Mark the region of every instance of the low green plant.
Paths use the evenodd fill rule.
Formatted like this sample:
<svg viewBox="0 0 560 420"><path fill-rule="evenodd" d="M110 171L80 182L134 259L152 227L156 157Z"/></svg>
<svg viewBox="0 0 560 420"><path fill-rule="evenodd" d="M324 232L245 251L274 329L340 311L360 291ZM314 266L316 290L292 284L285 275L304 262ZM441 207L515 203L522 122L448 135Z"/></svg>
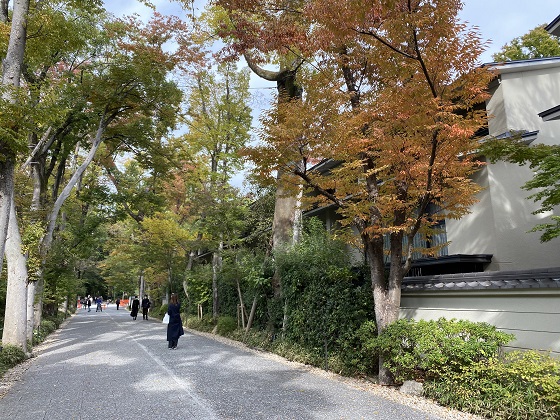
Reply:
<svg viewBox="0 0 560 420"><path fill-rule="evenodd" d="M413 320L402 319L388 326L381 335L372 339L368 344L371 349L378 352L385 359L385 365L390 371L398 383L407 380L424 380L436 378L450 371L459 371L465 366L496 356L501 346L512 340L514 336L497 330L494 326L484 323L442 318L435 321Z"/></svg>
<svg viewBox="0 0 560 420"><path fill-rule="evenodd" d="M167 313L168 309L168 304L162 304L158 309L160 317L162 317Z"/></svg>
<svg viewBox="0 0 560 420"><path fill-rule="evenodd" d="M217 321L216 328L216 332L221 335L226 336L230 333L237 329L237 323L236 319L230 316L220 316Z"/></svg>
<svg viewBox="0 0 560 420"><path fill-rule="evenodd" d="M57 324L54 320L48 319L42 319L40 325L40 329L43 334L45 336L51 333L57 329Z"/></svg>
<svg viewBox="0 0 560 420"><path fill-rule="evenodd" d="M214 322L211 317L205 317L201 318L194 316L187 318L187 327L194 330L205 332L211 332L215 326Z"/></svg>
<svg viewBox="0 0 560 420"><path fill-rule="evenodd" d="M24 351L20 347L12 345L3 345L0 354L0 375L2 375L9 369L24 361L26 358Z"/></svg>
<svg viewBox="0 0 560 420"><path fill-rule="evenodd" d="M450 371L436 380L425 382L425 395L446 406L494 419L560 419L560 361L535 351L507 353L503 356L480 361L464 367L458 372Z"/></svg>

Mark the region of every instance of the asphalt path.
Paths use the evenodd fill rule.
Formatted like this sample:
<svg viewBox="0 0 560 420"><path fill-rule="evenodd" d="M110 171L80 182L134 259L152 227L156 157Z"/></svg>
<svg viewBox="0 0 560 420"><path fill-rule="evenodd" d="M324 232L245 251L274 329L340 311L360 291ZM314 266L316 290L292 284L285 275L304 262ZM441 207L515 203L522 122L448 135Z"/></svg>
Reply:
<svg viewBox="0 0 560 420"><path fill-rule="evenodd" d="M0 401L0 419L43 419L48 420L65 419L205 419L437 419L442 418L399 403L291 363L188 331L180 340L177 350L167 349L166 326L155 320L131 319L128 311L111 306L102 312L79 310L55 335L31 362L26 370Z"/></svg>

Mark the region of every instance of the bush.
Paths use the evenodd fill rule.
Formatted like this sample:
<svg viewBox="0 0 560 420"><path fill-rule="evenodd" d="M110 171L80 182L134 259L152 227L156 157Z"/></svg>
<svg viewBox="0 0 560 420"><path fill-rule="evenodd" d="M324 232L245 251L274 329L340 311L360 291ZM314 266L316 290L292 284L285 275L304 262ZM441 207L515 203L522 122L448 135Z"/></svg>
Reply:
<svg viewBox="0 0 560 420"><path fill-rule="evenodd" d="M377 335L377 330L376 323L370 320L365 322L356 330L346 331L346 333L341 335L339 342L339 349L337 356L328 363L329 369L339 373L350 376L367 374L377 374L379 360L377 352L368 347L368 343Z"/></svg>
<svg viewBox="0 0 560 420"><path fill-rule="evenodd" d="M226 336L237 329L237 323L236 319L230 316L222 316L218 318L216 326L216 332L221 335Z"/></svg>
<svg viewBox="0 0 560 420"><path fill-rule="evenodd" d="M385 365L393 375L396 381L434 379L450 371L456 372L469 365L496 356L501 346L512 340L515 336L498 331L495 327L485 323L476 323L471 321L440 318L436 321L418 321L402 319L388 326L381 335L372 339L369 345L373 350L377 350L384 359Z"/></svg>
<svg viewBox="0 0 560 420"><path fill-rule="evenodd" d="M51 333L57 329L57 323L53 320L47 319L43 319L40 324L40 328L39 328L42 334L46 336L47 335Z"/></svg>
<svg viewBox="0 0 560 420"><path fill-rule="evenodd" d="M12 345L4 345L0 353L0 375L4 374L7 370L11 368L24 361L26 358L24 351L20 347Z"/></svg>
<svg viewBox="0 0 560 420"><path fill-rule="evenodd" d="M204 317L201 319L195 316L196 317L187 317L187 327L199 331L206 332L210 332L213 330L215 325L211 317Z"/></svg>
<svg viewBox="0 0 560 420"><path fill-rule="evenodd" d="M560 419L560 361L533 351L508 353L503 357L480 361L464 368L458 372L448 372L436 381L430 381L425 384L426 395L449 407L491 418L502 419Z"/></svg>
<svg viewBox="0 0 560 420"><path fill-rule="evenodd" d="M168 310L168 304L164 304L159 307L158 312L160 316L161 317L163 318L167 312Z"/></svg>

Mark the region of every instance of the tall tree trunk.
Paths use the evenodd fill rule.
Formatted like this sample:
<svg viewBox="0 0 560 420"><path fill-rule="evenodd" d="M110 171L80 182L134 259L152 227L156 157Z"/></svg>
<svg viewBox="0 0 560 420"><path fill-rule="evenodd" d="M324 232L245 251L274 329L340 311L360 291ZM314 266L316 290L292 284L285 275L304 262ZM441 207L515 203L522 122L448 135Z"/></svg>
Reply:
<svg viewBox="0 0 560 420"><path fill-rule="evenodd" d="M50 213L47 218L47 231L42 239L40 247L41 257L41 269L38 277L36 291L39 297L39 301L35 307L35 315L34 317L35 325L40 325L42 317L42 298L44 282L43 268L45 264L47 255L52 245L55 230L57 223L58 216L64 203L69 196L72 190L78 183L81 179L83 174L93 159L103 140L103 136L106 128L109 122L105 118L102 114L95 137L92 141L91 149L82 164L78 167L56 200Z"/></svg>
<svg viewBox="0 0 560 420"><path fill-rule="evenodd" d="M26 320L27 324L26 329L27 339L29 343L33 344L33 333L35 325L40 326L34 322L34 298L36 294L35 290L37 283L36 281L30 281L27 285L27 304L26 315L27 313Z"/></svg>
<svg viewBox="0 0 560 420"><path fill-rule="evenodd" d="M298 197L287 193L286 184L285 185L287 174L279 172L277 178L277 186L275 208L273 219L271 246L272 250L276 250L292 242L295 236L297 239L299 226L295 225L301 220L301 210L298 204L299 202ZM302 63L301 59L294 61L291 66L282 65L279 71L272 71L261 68L255 62L248 54L243 54L250 69L261 78L270 81L275 81L277 85L278 99L278 105L294 100L299 100L302 96L302 88L298 83L296 78L297 72ZM281 298L281 280L278 272L275 272L272 279L272 285L275 299ZM295 161L290 164L297 164Z"/></svg>
<svg viewBox="0 0 560 420"><path fill-rule="evenodd" d="M218 248L218 250L213 253L212 266L212 287L213 297L212 310L213 318L217 320L218 314L219 303L218 300L218 276L221 269L222 263L222 259L223 241L220 241Z"/></svg>
<svg viewBox="0 0 560 420"><path fill-rule="evenodd" d="M2 85L16 88L20 86L20 80L26 42L27 17L29 8L29 0L15 0L13 7L12 22L7 51L6 55L2 63ZM0 154L6 157L0 163L0 272L3 265L3 258L5 253L6 237L8 231L9 219L11 211L11 204L13 197L13 175L15 158L14 153L9 142L0 139ZM3 0L0 4L0 19L3 23L8 21L8 0ZM11 102L15 101L12 90L7 89L3 95L3 98Z"/></svg>
<svg viewBox="0 0 560 420"><path fill-rule="evenodd" d="M10 210L14 189L14 166L13 159L9 158L3 161L0 160L0 274L1 276L3 265L3 261L10 214ZM5 150L0 146L0 154L4 154Z"/></svg>
<svg viewBox="0 0 560 420"><path fill-rule="evenodd" d="M27 353L27 336L26 332L27 318L27 272L26 261L22 251L21 240L14 203L12 199L5 251L7 263L8 271L5 314L3 336L2 340L3 344L12 344L20 347Z"/></svg>
<svg viewBox="0 0 560 420"><path fill-rule="evenodd" d="M2 266L4 253L6 257L8 266L8 278L5 317L3 336L3 343L15 344L27 352L27 282L28 278L27 273L26 259L22 252L21 236L19 230L13 197L13 183L14 157L5 143L1 141L0 149L7 157L0 166L0 180L5 182L0 188L0 267ZM11 30L7 53L3 62L2 85L6 86L19 87L26 41L27 18L29 7L29 0L14 0ZM8 1L1 1L0 7L1 20L7 23ZM8 89L3 97L13 102L12 92Z"/></svg>
<svg viewBox="0 0 560 420"><path fill-rule="evenodd" d="M371 238L367 234L362 236L366 253L370 267L373 295L375 304L375 313L378 335L383 333L387 326L398 320L399 314L401 294L401 286L403 274L402 269L402 242L400 245L401 253L399 254L398 249L392 249L395 253L391 255L391 266L388 276L385 272L383 242L383 238L379 236ZM394 383L393 377L384 364L384 360L381 356L379 359L379 383L383 385L390 385ZM392 244L396 244L396 239L392 238Z"/></svg>

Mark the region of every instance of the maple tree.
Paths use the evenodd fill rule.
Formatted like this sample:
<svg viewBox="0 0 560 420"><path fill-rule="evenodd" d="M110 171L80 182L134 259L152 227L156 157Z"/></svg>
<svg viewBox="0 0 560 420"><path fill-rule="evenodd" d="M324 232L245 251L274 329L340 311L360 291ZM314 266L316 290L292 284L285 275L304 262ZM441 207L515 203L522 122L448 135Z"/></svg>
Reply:
<svg viewBox="0 0 560 420"><path fill-rule="evenodd" d="M289 172L299 177L306 185L309 201L320 205L333 204L337 209L341 225L351 227L358 233L370 270L378 334L399 317L401 282L411 266L413 251L433 256L438 249L413 246L415 236L430 238L444 218L458 218L468 212L480 188L469 178L481 166L474 153L478 146L473 133L485 123L485 110L476 107L487 98L486 87L492 75L478 64L478 58L485 47L477 32L459 21L457 15L463 4L458 0L414 1L394 0L368 2L352 1L316 0L302 4L301 12L311 24L312 31L306 39L307 51L313 48L316 57L301 80L305 93L303 101L292 101L270 111L263 121L262 145L254 149L252 156L262 177L270 176L270 170ZM380 383L391 383L392 379L380 358ZM321 159L323 165L309 165Z"/></svg>

